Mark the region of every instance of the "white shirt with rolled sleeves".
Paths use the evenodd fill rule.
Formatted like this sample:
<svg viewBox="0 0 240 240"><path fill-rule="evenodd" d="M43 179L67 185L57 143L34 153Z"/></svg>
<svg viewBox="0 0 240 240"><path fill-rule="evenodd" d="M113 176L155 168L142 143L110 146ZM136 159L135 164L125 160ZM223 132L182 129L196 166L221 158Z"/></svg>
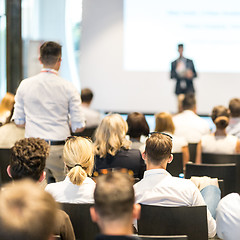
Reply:
<svg viewBox="0 0 240 240"><path fill-rule="evenodd" d="M69 125L70 119L73 133L77 128L81 128L85 126L85 120L81 110L81 104L80 95L71 83L58 76L57 71L50 69L43 69L43 71L35 76L26 79L21 82L17 90L15 98L15 102L13 118L17 125L25 124L25 137L37 137L49 140L65 140L70 134L70 129Z"/></svg>
<svg viewBox="0 0 240 240"><path fill-rule="evenodd" d="M240 195L237 193L231 193L221 199L218 205L216 213L217 233L218 237L225 240L234 240L239 239L240 235Z"/></svg>
<svg viewBox="0 0 240 240"><path fill-rule="evenodd" d="M148 205L152 205L167 206L169 207L174 206L202 206L206 204L200 192L194 184L190 180L173 177L164 169L153 169L145 171L143 179L134 185L135 194L136 202ZM207 209L208 231L209 238L215 236L216 232L216 223L211 214Z"/></svg>

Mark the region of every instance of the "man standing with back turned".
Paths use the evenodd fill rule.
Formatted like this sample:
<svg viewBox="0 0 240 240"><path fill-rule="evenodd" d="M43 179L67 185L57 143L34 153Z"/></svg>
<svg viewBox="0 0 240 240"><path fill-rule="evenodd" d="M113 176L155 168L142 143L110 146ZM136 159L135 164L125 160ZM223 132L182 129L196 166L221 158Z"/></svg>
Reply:
<svg viewBox="0 0 240 240"><path fill-rule="evenodd" d="M81 104L80 95L70 82L67 81L58 76L58 70L60 69L61 61L61 45L55 42L45 42L40 48L40 61L43 65L42 71L38 74L32 77L26 79L21 82L17 90L15 98L15 106L13 117L16 125L20 127L25 127L25 137L32 137L45 139L51 146L49 158L47 159L46 168L47 177L53 176L57 182L65 179L64 168L64 164L62 158L63 145L65 140L70 134L70 120L73 133L82 131L85 126L85 122L81 110Z"/></svg>

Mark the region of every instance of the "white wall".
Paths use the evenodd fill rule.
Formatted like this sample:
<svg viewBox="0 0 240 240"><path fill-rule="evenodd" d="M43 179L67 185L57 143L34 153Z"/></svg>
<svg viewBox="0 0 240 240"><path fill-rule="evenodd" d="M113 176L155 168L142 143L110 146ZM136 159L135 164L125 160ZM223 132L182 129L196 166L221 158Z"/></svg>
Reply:
<svg viewBox="0 0 240 240"><path fill-rule="evenodd" d="M93 104L94 108L105 111L118 111L122 112L139 111L147 113L151 113L161 111L167 111L176 112L176 98L174 94L174 90L175 84L174 80L169 80L169 72L128 72L123 70L123 4L122 0L83 0L83 20L81 46L80 75L82 87L90 87L95 92L95 98ZM227 105L229 100L233 97L239 97L240 81L240 74L204 73L198 72L198 77L195 81L195 86L197 91L198 111L201 114L208 114L215 105L222 104ZM141 57L141 52L138 56ZM206 58L208 57L206 51Z"/></svg>

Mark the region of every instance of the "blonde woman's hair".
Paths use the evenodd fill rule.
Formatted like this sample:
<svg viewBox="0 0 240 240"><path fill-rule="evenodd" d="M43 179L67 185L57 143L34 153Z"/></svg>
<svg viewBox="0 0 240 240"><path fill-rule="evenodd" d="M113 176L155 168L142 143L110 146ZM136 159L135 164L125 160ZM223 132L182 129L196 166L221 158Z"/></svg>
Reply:
<svg viewBox="0 0 240 240"><path fill-rule="evenodd" d="M86 175L91 176L92 174L94 163L94 159L93 146L91 140L81 137L70 137L72 138L68 139L64 146L63 153L63 155L64 161L68 170L68 174L67 175L72 183L77 185L81 185L86 178L88 176Z"/></svg>
<svg viewBox="0 0 240 240"><path fill-rule="evenodd" d="M95 154L100 156L100 158L105 157L109 154L113 156L117 155L116 154L121 148L128 149L130 148L131 142L126 139L126 134L128 130L128 126L127 124L119 114L110 114L103 119L96 131L95 137L94 150Z"/></svg>
<svg viewBox="0 0 240 240"><path fill-rule="evenodd" d="M11 115L13 110L14 104L15 103L14 96L12 93L7 92L1 101L0 106L0 116L2 116L6 117L6 120L2 123L4 124L5 122L9 122L10 120Z"/></svg>
<svg viewBox="0 0 240 240"><path fill-rule="evenodd" d="M156 124L155 127L155 131L160 132L164 132L166 131L171 133L174 134L175 128L172 118L171 114L170 114L166 112L160 112L162 113L157 113L155 116L155 120Z"/></svg>

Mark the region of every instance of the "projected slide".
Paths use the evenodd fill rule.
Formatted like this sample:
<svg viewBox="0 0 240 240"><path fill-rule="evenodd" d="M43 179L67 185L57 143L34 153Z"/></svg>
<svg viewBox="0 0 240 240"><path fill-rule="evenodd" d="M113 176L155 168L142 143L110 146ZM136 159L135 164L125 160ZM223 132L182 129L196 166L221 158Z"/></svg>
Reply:
<svg viewBox="0 0 240 240"><path fill-rule="evenodd" d="M225 72L229 73L240 72L239 60L240 48L240 0L203 0L199 1L193 0L124 0L124 53L123 62L124 70L129 71L153 71L168 72L170 68L170 63L178 56L177 49L177 43L184 43L185 47L184 55L189 58L193 59L197 72Z"/></svg>

